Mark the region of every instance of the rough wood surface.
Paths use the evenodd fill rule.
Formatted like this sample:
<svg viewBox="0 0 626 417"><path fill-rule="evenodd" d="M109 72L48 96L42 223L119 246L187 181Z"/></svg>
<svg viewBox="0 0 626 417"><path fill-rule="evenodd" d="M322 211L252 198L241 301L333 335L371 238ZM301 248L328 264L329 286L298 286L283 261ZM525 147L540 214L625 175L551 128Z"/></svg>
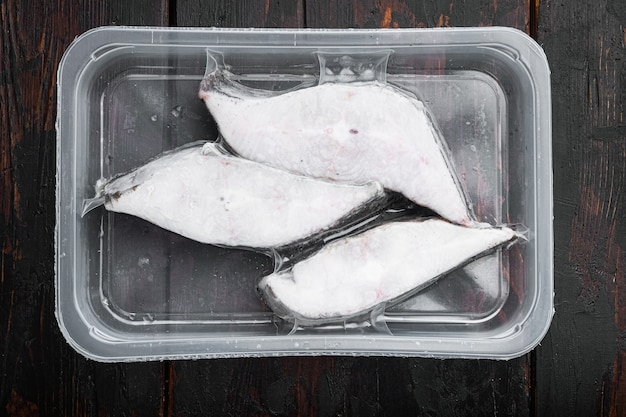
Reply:
<svg viewBox="0 0 626 417"><path fill-rule="evenodd" d="M539 415L596 415L611 416L626 415L624 375L624 333L626 329L625 279L626 247L626 130L624 120L625 79L625 44L626 6L619 0L561 2L546 0L540 4L538 40L543 46L551 64L553 97L553 123L555 239L555 292L556 315L550 332L537 352L537 400Z"/></svg>
<svg viewBox="0 0 626 417"><path fill-rule="evenodd" d="M55 166L56 73L59 61L65 49L76 36L95 26L114 24L167 24L167 3L150 1L78 2L61 0L37 2L4 1L0 3L0 132L0 233L2 237L2 256L0 266L0 415L38 416L61 415L131 415L135 409L139 414L154 415L163 414L163 364L103 365L84 359L65 342L59 330L54 314L54 284Z"/></svg>
<svg viewBox="0 0 626 417"><path fill-rule="evenodd" d="M396 28L490 26L500 25L513 27L530 32L530 7L527 1L522 0L500 1L494 1L484 0L472 2L461 2L441 0L421 1L379 0L352 1L330 0L321 2L313 1L306 2L306 27L322 28L327 27L332 28L350 27L363 28Z"/></svg>
<svg viewBox="0 0 626 417"><path fill-rule="evenodd" d="M61 415L255 415L288 416L293 415L348 416L415 415L626 416L626 206L626 126L624 122L626 26L626 7L621 0L583 1L467 0L385 0L345 1L333 0L157 1L43 0L39 2L0 1L0 234L2 241L0 280L0 415L36 416ZM93 27L108 24L265 27L423 27L501 25L517 27L537 37L551 63L553 86L556 315L550 333L535 352L508 362L489 361L327 357L243 359L124 364L101 364L83 358L65 342L54 317L54 263L53 256L56 89L56 70L63 51L76 36Z"/></svg>
<svg viewBox="0 0 626 417"><path fill-rule="evenodd" d="M296 28L304 27L304 1L300 0L287 1L271 0L243 0L239 1L217 0L206 2L195 0L177 0L176 7L176 22L177 26L208 27L243 27ZM245 25L240 24L245 20Z"/></svg>

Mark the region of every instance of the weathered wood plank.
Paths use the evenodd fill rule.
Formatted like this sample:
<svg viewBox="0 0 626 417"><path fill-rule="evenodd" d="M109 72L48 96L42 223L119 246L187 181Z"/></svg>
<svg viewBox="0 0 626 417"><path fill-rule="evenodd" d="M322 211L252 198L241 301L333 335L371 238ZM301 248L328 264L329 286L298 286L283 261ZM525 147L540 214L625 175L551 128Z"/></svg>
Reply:
<svg viewBox="0 0 626 417"><path fill-rule="evenodd" d="M277 28L281 27L292 28L304 27L303 0L286 1L272 0L243 0L239 1L219 0L208 2L197 0L176 0L176 22L177 26L208 27L260 27Z"/></svg>
<svg viewBox="0 0 626 417"><path fill-rule="evenodd" d="M553 122L555 241L555 294L556 314L549 334L537 352L537 395L538 415L546 416L587 415L626 415L624 400L624 336L626 329L626 277L624 273L626 240L626 130L624 126L625 73L625 43L626 7L621 0L590 2L577 0L565 3L547 0L540 3L538 39L545 49L551 65L553 85Z"/></svg>
<svg viewBox="0 0 626 417"><path fill-rule="evenodd" d="M60 333L54 314L54 293L55 153L56 75L58 63L65 49L77 35L95 26L114 24L141 24L164 25L168 22L167 1L117 1L111 2L50 0L38 2L3 1L0 7L0 131L0 229L2 233L2 255L0 269L0 337L2 348L0 370L0 414L19 415L113 415L130 414L134 409L137 415L157 415L163 411L162 364L104 365L86 360L69 347Z"/></svg>
<svg viewBox="0 0 626 417"><path fill-rule="evenodd" d="M339 28L344 27L367 28L437 27L488 26L498 25L513 27L530 32L530 8L527 0L494 1L482 0L470 2L436 1L368 0L364 1L354 0L349 1L335 0L318 2L309 0L306 4L306 27L326 27Z"/></svg>
<svg viewBox="0 0 626 417"><path fill-rule="evenodd" d="M606 0L593 4L579 0L563 4L551 0L541 1L539 39L548 54L553 70L557 314L551 332L537 352L537 367L531 368L531 356L508 362L371 358L274 358L122 365L106 365L84 360L63 342L53 315L53 275L55 70L64 48L76 35L93 26L103 24L168 24L168 6L145 1L104 5L94 1L80 4L60 1L35 4L4 2L0 7L0 99L0 218L3 241L0 275L0 338L3 347L0 364L0 409L7 414L40 415L125 415L193 414L203 410L214 414L293 415L304 409L312 415L404 415L408 413L431 415L532 415L529 405L535 401L539 415L624 415L626 302L624 202L626 139L623 117L624 95L624 31L626 10L619 0ZM190 5L181 0L175 19L179 25L221 26L360 27L459 26L498 24L514 26L532 32L527 11L539 3L493 1L459 2L444 1L310 2L296 6L279 2L244 2L229 6L228 2ZM192 14L194 7L202 10L200 17Z"/></svg>
<svg viewBox="0 0 626 417"><path fill-rule="evenodd" d="M279 358L245 359L175 363L177 381L174 387L173 400L176 412L182 415L191 414L200 403L219 415L236 415L259 416L267 415L286 416L298 415L321 416L349 415L360 416L393 415L465 415L480 416L505 415L528 416L529 412L527 401L529 380L523 364L526 359L506 363L472 360L429 360L394 358L298 357L294 358Z"/></svg>

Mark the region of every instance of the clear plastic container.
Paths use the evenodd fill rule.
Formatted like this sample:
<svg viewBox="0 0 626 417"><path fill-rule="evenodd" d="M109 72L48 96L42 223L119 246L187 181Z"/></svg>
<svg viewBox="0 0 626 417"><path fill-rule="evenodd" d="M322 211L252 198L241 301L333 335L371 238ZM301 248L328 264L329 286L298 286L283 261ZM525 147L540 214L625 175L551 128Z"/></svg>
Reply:
<svg viewBox="0 0 626 417"><path fill-rule="evenodd" d="M553 313L553 266L550 72L542 49L522 32L507 28L372 30L184 29L104 27L90 31L75 40L64 55L59 71L58 104L56 270L56 311L60 326L69 343L86 357L101 361L137 361L162 359L294 355L377 355L394 356L512 358L530 351L547 332ZM374 77L413 93L427 105L450 151L450 156L479 222L514 225L525 229L527 239L455 271L401 303L377 310L370 319L303 327L277 318L255 290L260 279L273 271L273 258L253 251L201 244L166 231L135 217L98 210L81 217L83 202L93 196L96 182L137 167L162 152L197 140L217 140L217 126L197 94L211 54L219 54L241 84L277 91L327 82L332 74L319 69L342 64L334 57L371 57Z"/></svg>

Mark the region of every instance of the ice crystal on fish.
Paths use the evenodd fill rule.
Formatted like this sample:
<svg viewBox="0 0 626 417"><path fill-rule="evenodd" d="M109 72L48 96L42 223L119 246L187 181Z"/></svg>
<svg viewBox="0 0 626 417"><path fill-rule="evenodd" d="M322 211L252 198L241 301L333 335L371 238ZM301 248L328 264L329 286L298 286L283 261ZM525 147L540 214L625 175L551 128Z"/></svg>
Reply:
<svg viewBox="0 0 626 417"><path fill-rule="evenodd" d="M278 94L249 88L231 80L229 73L217 69L203 79L199 94L217 123L222 137L233 150L243 157L307 176L356 183L377 181L387 188L401 193L413 202L431 209L450 221L464 225L473 225L475 221L448 155L447 148L422 102L395 87L377 82L329 83Z"/></svg>
<svg viewBox="0 0 626 417"><path fill-rule="evenodd" d="M518 234L507 227L471 228L455 225L439 219L399 221L387 223L357 235L337 240L324 247L316 254L285 271L278 271L262 279L259 289L264 299L279 316L304 323L312 323L345 319L371 310L378 305L399 299L428 285L441 276L517 238Z"/></svg>
<svg viewBox="0 0 626 417"><path fill-rule="evenodd" d="M130 172L99 184L99 194L108 210L137 216L166 229L202 243L257 248L268 248L284 246L334 226L350 213L369 203L383 199L384 191L379 184L350 185L308 178L223 153L214 143L206 143L181 148L165 154Z"/></svg>

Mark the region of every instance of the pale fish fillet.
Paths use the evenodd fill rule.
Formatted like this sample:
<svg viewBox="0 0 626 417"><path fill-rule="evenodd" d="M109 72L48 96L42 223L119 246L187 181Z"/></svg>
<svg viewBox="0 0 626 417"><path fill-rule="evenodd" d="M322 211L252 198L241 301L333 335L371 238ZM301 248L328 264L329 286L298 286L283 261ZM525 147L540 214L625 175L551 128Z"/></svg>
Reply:
<svg viewBox="0 0 626 417"><path fill-rule="evenodd" d="M217 70L206 76L201 85L199 95L216 121L222 137L235 152L246 158L308 176L357 183L376 180L388 189L399 192L417 204L427 207L452 222L464 225L475 225L474 217L448 156L448 151L422 102L392 86L375 82L343 84L329 83L279 94L251 89L231 80L228 72Z"/></svg>
<svg viewBox="0 0 626 417"><path fill-rule="evenodd" d="M108 210L137 216L168 230L197 241L210 244L259 248L279 247L305 238L333 226L359 207L383 198L384 190L379 184L373 183L356 186L312 179L225 154L213 142L181 148L165 154L130 172L99 185L99 196Z"/></svg>
<svg viewBox="0 0 626 417"><path fill-rule="evenodd" d="M351 318L367 312L384 303L399 301L423 288L445 274L518 238L518 233L506 227L470 228L455 225L439 219L431 218L387 223L357 235L334 241L309 258L296 264L289 270L276 272L262 279L258 287L263 298L276 314L288 320L297 320L302 324L314 324Z"/></svg>

